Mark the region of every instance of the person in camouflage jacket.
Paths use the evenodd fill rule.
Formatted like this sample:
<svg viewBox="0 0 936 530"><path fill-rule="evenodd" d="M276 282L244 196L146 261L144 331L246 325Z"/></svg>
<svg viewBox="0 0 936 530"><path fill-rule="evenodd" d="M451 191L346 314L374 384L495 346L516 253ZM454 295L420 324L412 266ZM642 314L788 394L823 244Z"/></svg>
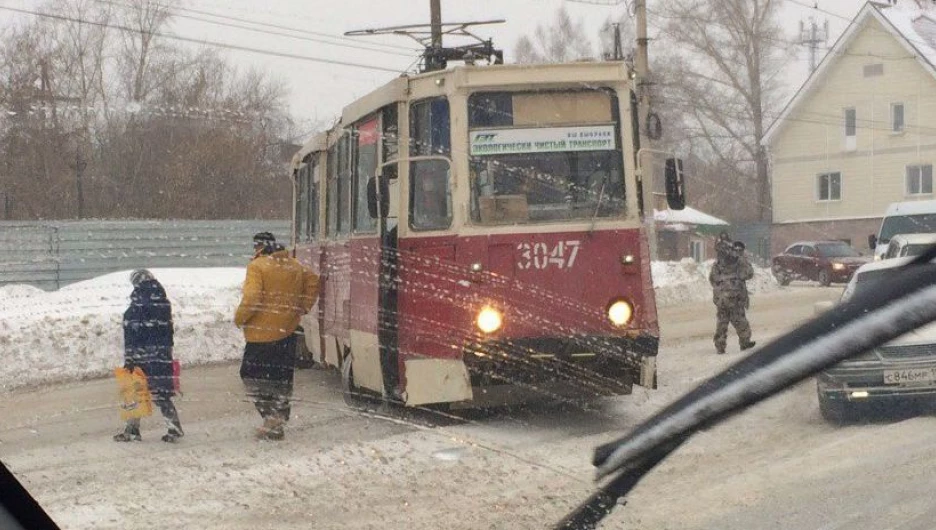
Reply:
<svg viewBox="0 0 936 530"><path fill-rule="evenodd" d="M749 297L746 284L753 276L753 268L744 255L744 245L740 242L731 243L723 234L716 243L717 259L710 272L709 279L713 289L713 301L716 307L716 327L714 342L717 354L724 354L726 349L728 325L733 325L739 338L740 350L745 350L754 346L755 342L751 341L752 332L745 313L749 305Z"/></svg>

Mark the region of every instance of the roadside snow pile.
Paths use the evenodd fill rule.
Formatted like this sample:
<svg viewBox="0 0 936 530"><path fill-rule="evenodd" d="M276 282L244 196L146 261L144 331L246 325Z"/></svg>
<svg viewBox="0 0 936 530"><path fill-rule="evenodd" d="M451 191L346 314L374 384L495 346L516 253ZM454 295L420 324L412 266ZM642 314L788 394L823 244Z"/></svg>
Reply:
<svg viewBox="0 0 936 530"><path fill-rule="evenodd" d="M128 305L131 288L128 271L121 271L67 286L51 293L23 285L0 288L0 389L71 379L106 375L115 367L123 364L122 316ZM234 311L239 301L245 273L243 268L166 269L151 269L157 279L164 285L173 307L175 356L184 365L238 359L243 349L243 335L232 323Z"/></svg>
<svg viewBox="0 0 936 530"><path fill-rule="evenodd" d="M652 262L652 277L659 307L688 302L696 302L711 299L712 295L712 289L708 280L709 273L714 263L714 259L699 263L690 258L686 258L680 261ZM772 291L779 287L769 269L754 266L754 278L747 283L748 290L752 295Z"/></svg>

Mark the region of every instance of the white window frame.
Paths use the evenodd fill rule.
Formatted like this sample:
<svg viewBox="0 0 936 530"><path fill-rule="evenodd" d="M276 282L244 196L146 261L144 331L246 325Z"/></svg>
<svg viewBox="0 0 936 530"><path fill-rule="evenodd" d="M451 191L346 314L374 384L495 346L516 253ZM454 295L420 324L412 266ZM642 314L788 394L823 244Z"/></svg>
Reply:
<svg viewBox="0 0 936 530"><path fill-rule="evenodd" d="M841 171L827 171L816 175L816 183L815 187L816 199L817 202L841 202L843 182ZM838 197L833 197L831 184L833 175L838 175ZM822 198L822 194L821 190L823 176L828 178L826 185L827 189L827 198Z"/></svg>
<svg viewBox="0 0 936 530"><path fill-rule="evenodd" d="M907 165L905 169L905 190L906 196L910 197L929 196L933 195L933 168L932 164L915 164L911 165ZM929 191L924 191L923 182L923 172L924 168L929 168ZM911 186L911 178L915 181L916 186ZM915 175L910 174L915 170ZM918 191L913 191L913 187Z"/></svg>
<svg viewBox="0 0 936 530"><path fill-rule="evenodd" d="M701 240L702 239L691 238L689 242L689 248L690 256L697 262L701 262L705 261L705 241Z"/></svg>
<svg viewBox="0 0 936 530"><path fill-rule="evenodd" d="M857 144L857 110L853 107L848 107L843 109L843 118L844 148L848 151L855 151ZM851 134L849 134L849 122L848 118L849 112L853 112L853 122L851 125Z"/></svg>
<svg viewBox="0 0 936 530"><path fill-rule="evenodd" d="M906 108L903 102L895 102L890 104L890 125L892 134L901 134L904 132L906 125ZM896 118L896 110L899 106L901 110L900 115L900 122L898 125Z"/></svg>

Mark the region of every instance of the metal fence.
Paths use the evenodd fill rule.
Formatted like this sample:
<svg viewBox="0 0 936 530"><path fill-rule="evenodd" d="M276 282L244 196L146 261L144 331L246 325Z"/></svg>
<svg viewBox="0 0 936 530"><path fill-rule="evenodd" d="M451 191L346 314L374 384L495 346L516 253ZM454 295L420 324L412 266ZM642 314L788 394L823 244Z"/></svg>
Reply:
<svg viewBox="0 0 936 530"><path fill-rule="evenodd" d="M28 284L48 290L115 271L144 267L201 267L244 266L252 255L251 236L258 231L270 231L285 243L289 241L290 221L220 220L206 221L172 220L123 220L105 221L84 221L20 222L0 221L0 286L17 283Z"/></svg>

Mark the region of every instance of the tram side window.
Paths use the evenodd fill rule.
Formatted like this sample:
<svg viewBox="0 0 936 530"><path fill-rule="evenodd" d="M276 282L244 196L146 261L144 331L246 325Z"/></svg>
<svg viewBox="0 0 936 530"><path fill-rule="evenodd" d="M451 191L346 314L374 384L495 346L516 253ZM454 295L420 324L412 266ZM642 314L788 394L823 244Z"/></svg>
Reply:
<svg viewBox="0 0 936 530"><path fill-rule="evenodd" d="M385 107L382 111L382 161L385 163L397 160L399 157L398 111L396 103ZM382 171L388 178L393 179L398 178L398 169L396 163L385 165Z"/></svg>
<svg viewBox="0 0 936 530"><path fill-rule="evenodd" d="M319 169L314 157L310 155L297 173L298 187L296 210L296 233L299 241L312 241L317 234L318 210L318 185Z"/></svg>
<svg viewBox="0 0 936 530"><path fill-rule="evenodd" d="M371 233L376 231L376 220L371 218L368 211L367 194L367 183L370 178L374 177L378 162L379 119L375 116L358 124L356 128L356 148L357 154L353 178L354 200L354 232L359 233Z"/></svg>
<svg viewBox="0 0 936 530"><path fill-rule="evenodd" d="M296 173L296 183L297 189L295 209L295 228L298 241L306 241L305 228L308 222L308 180L307 176L308 172L308 164L303 163Z"/></svg>
<svg viewBox="0 0 936 530"><path fill-rule="evenodd" d="M319 215L320 210L319 199L319 189L321 185L321 165L316 156L313 160L310 173L310 181L308 199L308 205L307 242L318 239Z"/></svg>
<svg viewBox="0 0 936 530"><path fill-rule="evenodd" d="M337 228L336 233L339 235L346 235L350 232L351 224L350 200L351 182L352 154L352 143L349 135L345 135L338 141L338 157L337 164L338 168L337 183L337 201L336 205L337 215Z"/></svg>
<svg viewBox="0 0 936 530"><path fill-rule="evenodd" d="M326 235L333 238L338 232L338 214L339 196L338 175L337 170L338 150L337 146L333 146L327 151L326 174Z"/></svg>
<svg viewBox="0 0 936 530"><path fill-rule="evenodd" d="M451 174L448 161L441 159L414 161L410 162L410 226L415 230L435 230L448 228L452 221ZM410 116L410 135L411 141L410 152L412 156L438 155L448 157L451 151L449 103L446 98L435 98L414 103L411 107Z"/></svg>

